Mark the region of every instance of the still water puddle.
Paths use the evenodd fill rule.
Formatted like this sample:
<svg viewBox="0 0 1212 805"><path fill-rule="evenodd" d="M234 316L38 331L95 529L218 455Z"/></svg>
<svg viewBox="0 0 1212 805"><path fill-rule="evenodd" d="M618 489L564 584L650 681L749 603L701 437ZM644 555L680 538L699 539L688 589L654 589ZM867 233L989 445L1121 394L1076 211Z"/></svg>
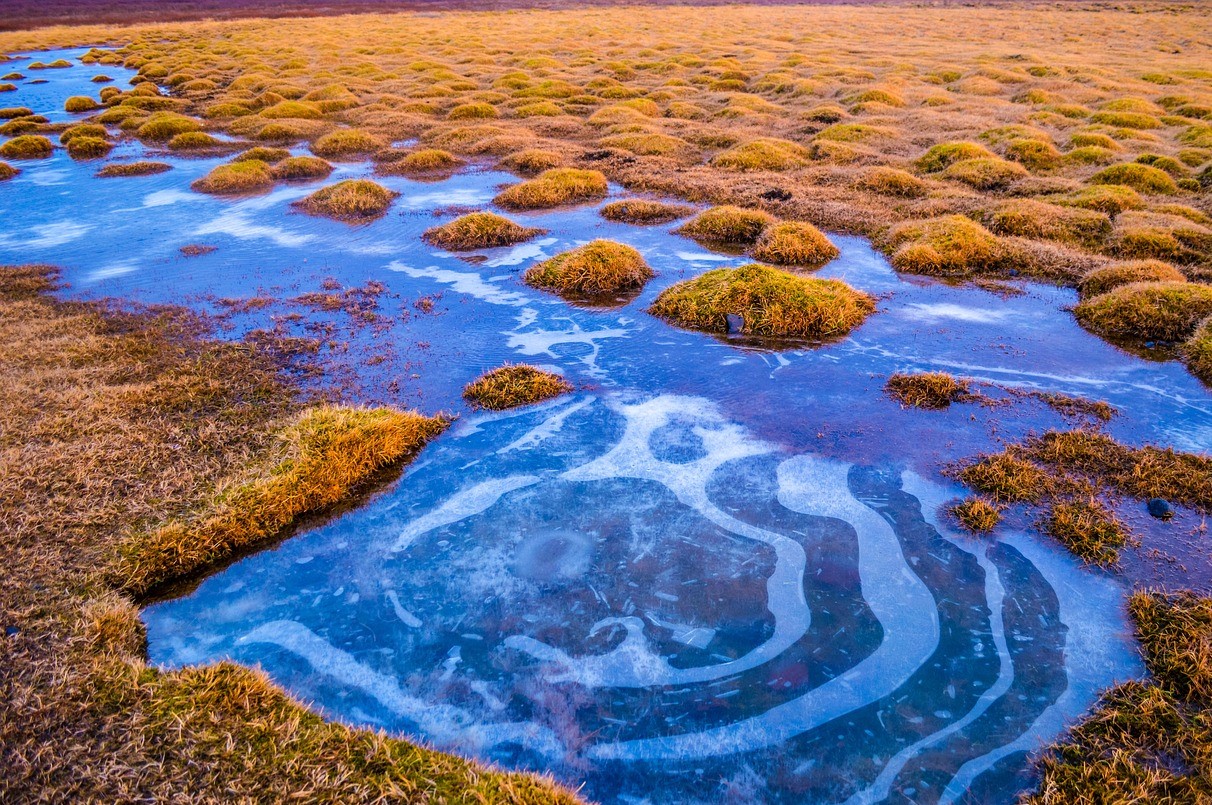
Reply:
<svg viewBox="0 0 1212 805"><path fill-rule="evenodd" d="M1016 296L899 277L865 240L836 236L841 256L818 272L880 296L880 310L843 342L773 351L673 328L643 312L658 292L679 280L744 259L711 253L669 230L608 223L590 206L511 217L550 234L517 247L483 251L473 261L429 248L418 236L458 207L487 205L508 174L478 168L437 183L379 179L402 195L387 217L360 228L296 214L289 204L324 183L372 173L366 163L343 163L331 179L234 201L195 194L187 186L224 159L153 155L175 166L160 176L103 180L59 151L52 159L18 163L23 174L0 186L0 263L48 262L63 266L68 295L186 304L225 317L227 338L260 329L330 336L332 376L354 400L460 412L462 418L392 485L360 508L217 572L181 597L145 609L151 661L167 668L228 658L264 667L276 681L332 718L384 728L513 768L548 770L604 802L913 802L1006 801L1030 782L1027 757L1092 705L1102 687L1142 674L1123 609L1123 577L1086 569L1036 535L1005 529L994 540L963 537L938 517L939 505L961 493L938 476L941 464L1065 422L1042 406L1019 401L995 408L956 406L945 412L904 411L881 393L892 371L945 370L1010 388L1060 392L1107 400L1123 412L1107 429L1118 438L1203 451L1212 440L1212 395L1175 363L1147 363L1082 332L1062 309L1076 301L1071 291L1033 285ZM628 243L641 251L658 275L634 301L613 310L579 308L521 284L519 274L533 262L599 236ZM464 383L506 361L535 363L562 373L579 387L572 396L505 414L468 413L459 396ZM75 66L3 99L45 112L90 89L94 68ZM378 283L375 326L357 326L346 313L298 304L306 293ZM148 156L142 145L127 142L114 151L119 160ZM1212 573L1204 565L1179 580L1206 586ZM216 247L200 257L180 256L187 243Z"/></svg>

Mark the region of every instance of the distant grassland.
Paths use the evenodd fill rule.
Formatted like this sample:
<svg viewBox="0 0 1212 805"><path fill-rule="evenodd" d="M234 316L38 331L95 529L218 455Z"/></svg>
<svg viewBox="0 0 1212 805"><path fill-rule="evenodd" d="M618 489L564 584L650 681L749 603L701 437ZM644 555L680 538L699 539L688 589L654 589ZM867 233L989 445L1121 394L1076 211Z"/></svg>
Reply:
<svg viewBox="0 0 1212 805"><path fill-rule="evenodd" d="M738 204L874 239L900 271L957 278L1018 276L1075 286L1090 272L1133 261L1157 260L1176 268L1169 281L1212 281L1212 24L1199 5L1144 4L1130 7L1063 5L952 7L796 6L642 7L375 15L113 27L52 28L0 35L0 51L109 41L121 49L91 54L99 69L119 61L175 94L171 100L108 89L97 119L143 137L204 129L272 145L308 143L325 158L373 158L384 172L405 171L410 155L388 143L417 138L429 159L457 165L459 156L492 160L521 172L556 166L598 169L627 187L720 204ZM1097 330L1107 338L1131 337L1112 323Z"/></svg>

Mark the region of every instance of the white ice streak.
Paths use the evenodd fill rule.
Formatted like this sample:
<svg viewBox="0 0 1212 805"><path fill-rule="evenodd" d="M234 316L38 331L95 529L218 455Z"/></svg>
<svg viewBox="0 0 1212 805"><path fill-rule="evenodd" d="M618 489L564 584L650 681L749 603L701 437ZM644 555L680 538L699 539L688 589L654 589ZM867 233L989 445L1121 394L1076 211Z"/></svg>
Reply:
<svg viewBox="0 0 1212 805"><path fill-rule="evenodd" d="M492 304L511 306L521 306L529 303L526 294L505 290L477 273L463 272L432 266L421 268L410 266L398 261L394 261L386 267L390 270L402 273L415 278L429 278L441 284L450 286L455 292L467 295Z"/></svg>
<svg viewBox="0 0 1212 805"><path fill-rule="evenodd" d="M402 531L391 549L392 554L403 551L418 537L428 532L485 511L506 493L537 483L540 478L532 475L515 475L501 478L493 478L467 487L454 494L436 509L408 523Z"/></svg>
<svg viewBox="0 0 1212 805"><path fill-rule="evenodd" d="M309 663L316 672L329 677L346 687L358 690L372 697L394 713L414 723L427 740L446 746L457 746L463 751L482 756L491 748L504 743L516 743L549 759L557 759L563 756L564 747L552 731L535 723L521 722L480 723L464 709L419 698L403 690L396 679L358 662L352 655L336 647L300 623L287 620L277 620L261 625L239 639L236 644L269 643L288 651Z"/></svg>

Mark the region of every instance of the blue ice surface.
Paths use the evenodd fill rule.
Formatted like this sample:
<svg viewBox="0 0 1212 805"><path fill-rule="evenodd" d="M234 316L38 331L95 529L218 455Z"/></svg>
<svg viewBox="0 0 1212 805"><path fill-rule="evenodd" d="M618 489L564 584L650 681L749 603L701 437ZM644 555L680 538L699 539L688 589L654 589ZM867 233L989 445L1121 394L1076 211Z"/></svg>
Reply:
<svg viewBox="0 0 1212 805"><path fill-rule="evenodd" d="M526 244L461 256L426 246L419 235L466 207L489 208L498 186L517 179L479 164L438 183L378 178L400 195L388 216L360 227L299 214L290 203L339 178L373 175L368 162L340 163L333 177L239 199L193 193L190 183L230 157L181 158L125 140L106 161L154 158L174 165L167 174L98 180L98 162L74 162L59 149L51 159L13 162L23 173L0 186L0 262L61 265L66 297L178 303L221 317L220 337L237 339L259 329L330 338L325 379L353 401L459 412L462 417L392 484L359 508L225 568L176 598L151 604L144 613L152 662L170 668L228 658L255 665L331 718L380 727L513 768L548 770L604 802L879 802L1008 801L1031 780L1027 757L1091 707L1100 689L1142 673L1123 610L1124 584L1113 574L1085 568L1038 536L1008 528L982 540L956 534L938 510L962 492L939 475L939 466L1064 422L1045 407L1016 398L995 409L961 405L942 412L905 411L881 392L891 372L941 370L1019 390L1059 392L1106 400L1122 412L1107 428L1117 438L1203 451L1212 440L1212 396L1178 364L1143 360L1083 332L1063 309L1077 301L1071 290L1029 284L1013 295L900 275L861 237L832 236L842 255L816 272L879 296L879 311L847 337L827 344L761 344L677 329L645 312L657 293L681 280L747 259L713 252L663 227L608 223L593 204L511 216L549 233ZM519 274L536 261L601 236L639 249L658 274L637 297L613 308L582 307L524 285ZM459 394L467 381L504 362L530 362L561 373L579 388L574 395L501 415L468 412ZM66 96L94 92L97 71L128 82L133 71L106 65L28 72L28 60L78 59L77 50L34 54L5 64L32 77L2 99L63 121ZM377 282L372 322L306 304L305 293L368 287ZM216 247L200 257L179 253L189 243Z"/></svg>

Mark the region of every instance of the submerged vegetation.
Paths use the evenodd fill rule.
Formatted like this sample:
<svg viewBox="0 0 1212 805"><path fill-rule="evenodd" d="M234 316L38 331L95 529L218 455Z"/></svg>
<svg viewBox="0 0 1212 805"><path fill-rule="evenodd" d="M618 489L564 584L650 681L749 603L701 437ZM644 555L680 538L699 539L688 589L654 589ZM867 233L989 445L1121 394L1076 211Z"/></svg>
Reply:
<svg viewBox="0 0 1212 805"><path fill-rule="evenodd" d="M906 406L938 410L947 408L954 402L960 402L971 398L968 381L940 372L928 372L913 374L898 373L890 376L885 386L887 392L890 396Z"/></svg>
<svg viewBox="0 0 1212 805"><path fill-rule="evenodd" d="M525 241L546 233L544 229L521 226L508 219L490 212L471 212L445 224L427 229L422 236L425 241L440 248L456 251L473 250L511 245Z"/></svg>
<svg viewBox="0 0 1212 805"><path fill-rule="evenodd" d="M464 389L463 397L475 407L491 410L503 410L531 404L562 395L573 390L572 385L558 375L524 364L507 364L484 374Z"/></svg>
<svg viewBox="0 0 1212 805"><path fill-rule="evenodd" d="M668 223L693 214L695 208L688 205L673 204L642 199L628 199L608 203L601 208L600 214L608 220L639 225L652 225Z"/></svg>
<svg viewBox="0 0 1212 805"><path fill-rule="evenodd" d="M751 263L744 267L713 270L664 290L651 305L650 313L687 328L722 333L731 332L728 316L740 316L740 332L746 335L822 339L845 335L875 310L874 299L838 280L825 280L799 276L776 268Z"/></svg>

